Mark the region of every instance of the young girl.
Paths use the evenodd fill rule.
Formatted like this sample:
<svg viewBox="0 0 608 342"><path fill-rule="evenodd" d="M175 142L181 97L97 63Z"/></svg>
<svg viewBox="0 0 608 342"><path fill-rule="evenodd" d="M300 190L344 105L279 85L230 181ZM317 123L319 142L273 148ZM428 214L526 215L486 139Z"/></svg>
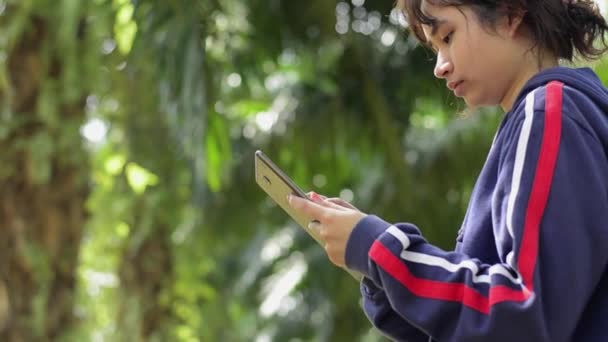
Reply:
<svg viewBox="0 0 608 342"><path fill-rule="evenodd" d="M500 105L506 113L473 192L455 251L446 252L428 243L417 227L409 223L391 224L376 216L364 214L346 203L313 195L313 201L289 198L292 206L313 219L326 243L326 250L332 262L361 272L365 277L361 284L365 311L375 326L393 339L407 341L608 341L608 92L592 70L559 67L559 59L572 60L575 55L590 58L599 57L607 48L603 38L608 26L590 0L399 0L398 5L403 11L414 34L437 53L435 75L470 106Z"/></svg>

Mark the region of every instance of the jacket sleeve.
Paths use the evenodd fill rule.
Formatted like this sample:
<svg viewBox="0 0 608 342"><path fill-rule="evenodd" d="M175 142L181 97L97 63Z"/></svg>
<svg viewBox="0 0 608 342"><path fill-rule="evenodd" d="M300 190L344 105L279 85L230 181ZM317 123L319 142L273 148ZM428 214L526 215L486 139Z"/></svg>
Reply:
<svg viewBox="0 0 608 342"><path fill-rule="evenodd" d="M363 278L361 284L361 288L364 310L367 316L375 327L386 336L396 341L421 342L429 342L429 336L418 328L414 326L394 311L387 301L386 293L375 285L369 278Z"/></svg>
<svg viewBox="0 0 608 342"><path fill-rule="evenodd" d="M389 310L440 341L570 341L584 309L606 267L608 258L608 233L607 166L606 153L596 137L587 129L564 113L577 109L572 98L564 95L564 85L559 82L551 82L546 87L538 88L526 97L524 110L500 130L495 147L499 154L496 184L491 203L492 225L484 229L492 229L496 245L484 248L496 248L501 261L490 264L463 253L444 251L428 243L414 225L405 223L392 225L371 214L358 223L349 238L346 254L347 266L363 273L384 292L386 299L368 303L366 310L376 324L383 325L382 319L396 319L385 314Z"/></svg>

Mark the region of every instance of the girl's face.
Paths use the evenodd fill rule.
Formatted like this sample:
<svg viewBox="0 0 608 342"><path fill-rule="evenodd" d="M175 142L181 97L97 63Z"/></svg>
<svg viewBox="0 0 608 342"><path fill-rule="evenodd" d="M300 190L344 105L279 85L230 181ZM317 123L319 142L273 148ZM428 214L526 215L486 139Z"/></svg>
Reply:
<svg viewBox="0 0 608 342"><path fill-rule="evenodd" d="M509 110L519 91L530 75L530 64L534 64L534 59L529 57L530 41L522 38L517 29L521 21L517 19L501 19L496 24L495 32L490 28L483 27L475 13L469 7L436 6L424 1L422 7L423 12L437 20L434 27L423 25L423 31L427 41L438 55L434 72L435 76L445 80L448 87L459 97L463 97L468 106L472 108L489 105L502 105L504 110Z"/></svg>

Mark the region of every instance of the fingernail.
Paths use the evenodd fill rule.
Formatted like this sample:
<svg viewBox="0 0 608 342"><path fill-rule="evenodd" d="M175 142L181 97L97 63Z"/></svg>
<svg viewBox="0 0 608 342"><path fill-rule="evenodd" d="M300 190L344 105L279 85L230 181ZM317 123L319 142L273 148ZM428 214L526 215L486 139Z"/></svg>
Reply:
<svg viewBox="0 0 608 342"><path fill-rule="evenodd" d="M324 201L323 196L320 195L315 192L312 192L310 195L310 199L314 202L322 202Z"/></svg>
<svg viewBox="0 0 608 342"><path fill-rule="evenodd" d="M292 205L291 201L292 203L292 195L290 194L289 193L286 197L289 205L291 206Z"/></svg>

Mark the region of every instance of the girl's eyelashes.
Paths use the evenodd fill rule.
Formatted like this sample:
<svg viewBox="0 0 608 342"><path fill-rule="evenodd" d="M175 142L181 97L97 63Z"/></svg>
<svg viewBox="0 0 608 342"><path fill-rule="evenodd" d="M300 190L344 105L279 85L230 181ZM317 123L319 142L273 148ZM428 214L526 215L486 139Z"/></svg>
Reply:
<svg viewBox="0 0 608 342"><path fill-rule="evenodd" d="M450 33L445 36L442 40L445 44L449 44L450 43L454 32L452 30Z"/></svg>
<svg viewBox="0 0 608 342"><path fill-rule="evenodd" d="M455 31L450 31L448 34L441 39L441 43L444 43L439 45L441 45L446 44L444 45L449 45L452 40L452 39L454 32ZM427 40L427 45L436 56L438 54L438 50L432 42L428 41Z"/></svg>

